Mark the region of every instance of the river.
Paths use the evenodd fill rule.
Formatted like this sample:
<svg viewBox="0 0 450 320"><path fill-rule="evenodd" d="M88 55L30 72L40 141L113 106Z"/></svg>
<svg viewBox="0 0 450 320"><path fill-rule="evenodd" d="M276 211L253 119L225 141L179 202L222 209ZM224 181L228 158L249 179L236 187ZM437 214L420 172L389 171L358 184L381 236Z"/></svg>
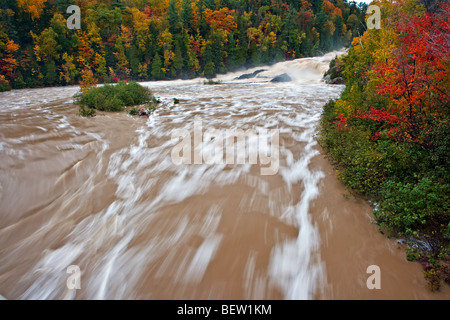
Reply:
<svg viewBox="0 0 450 320"><path fill-rule="evenodd" d="M323 104L339 96L344 86L322 84L321 79L335 53L321 57L296 60L219 76L217 85L205 85L201 79L143 83L162 101L150 118L131 116L125 113L97 113L96 118L80 118L72 97L80 88L69 87L16 90L0 94L0 294L9 299L328 299L450 299L448 287L437 293L429 292L419 264L407 261L400 243L381 234L374 223L369 204L351 196L337 179L334 171L317 142L316 135ZM197 156L196 152L224 155L217 148L220 134L228 131L253 133L246 145L254 138L259 141L259 150L271 155L270 162L246 163L210 161ZM181 140L172 136L178 132L190 137L189 159L202 160L175 164L174 153ZM379 267L381 289L369 289L367 268L374 265ZM288 72L293 81L284 83L271 82L272 77ZM235 78L262 69L254 78L239 80ZM262 174L269 167L275 170L270 174ZM274 132L265 139L263 133Z"/></svg>

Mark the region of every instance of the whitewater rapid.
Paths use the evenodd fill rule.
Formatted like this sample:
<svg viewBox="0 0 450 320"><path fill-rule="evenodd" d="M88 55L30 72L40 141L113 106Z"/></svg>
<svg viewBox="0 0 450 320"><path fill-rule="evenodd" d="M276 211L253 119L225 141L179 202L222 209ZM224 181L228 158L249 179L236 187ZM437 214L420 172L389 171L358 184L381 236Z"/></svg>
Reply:
<svg viewBox="0 0 450 320"><path fill-rule="evenodd" d="M125 113L98 113L94 119L80 118L72 96L80 90L77 86L68 87L18 90L0 93L0 294L10 299L311 299L335 296L329 293L338 278L332 272L341 269L329 265L335 256L327 253L334 240L342 246L335 255L340 256L358 242L351 239L339 243L341 234L335 234L339 210L361 209L343 200L339 187L324 194L324 181L330 179L330 172L325 172L317 140L317 131L324 103L340 96L344 86L323 84L322 78L331 61L339 52L334 52L321 57L301 59L217 76L217 85L206 85L202 79L140 83L150 88L161 103L149 118L132 116ZM172 138L175 131L194 136L200 122L202 140L190 150L195 154L200 146L204 152L217 151L217 136L210 141L205 138L207 131L279 132L279 148L267 152L279 151L276 175L262 175L263 163L226 164L222 163L174 164L173 151L179 141ZM275 83L270 80L286 72L292 82ZM73 288L72 275L71 270L79 270L79 288ZM363 285L348 283L351 292L365 292ZM256 77L239 80L239 76L256 72ZM366 275L355 271L358 281ZM376 240L367 245L362 241L366 247L375 247ZM253 143L250 137L245 146Z"/></svg>

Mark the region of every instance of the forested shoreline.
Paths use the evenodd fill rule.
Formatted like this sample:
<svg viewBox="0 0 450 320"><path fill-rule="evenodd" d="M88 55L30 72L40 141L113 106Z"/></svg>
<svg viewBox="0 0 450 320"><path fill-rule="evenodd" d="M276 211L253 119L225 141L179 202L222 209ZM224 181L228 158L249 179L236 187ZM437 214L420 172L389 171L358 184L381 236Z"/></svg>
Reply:
<svg viewBox="0 0 450 320"><path fill-rule="evenodd" d="M359 5L342 0L252 0L92 0L2 0L0 12L0 90L18 89L28 87L71 85L81 83L111 83L128 80L140 81L203 77L211 78L218 74L244 67L255 66L315 55L350 45L353 38L364 31L366 4ZM71 29L67 28L67 8L71 5L77 5L81 10L81 29Z"/></svg>
<svg viewBox="0 0 450 320"><path fill-rule="evenodd" d="M381 29L368 30L360 37L355 38L348 53L331 62L332 76L345 78L346 87L338 101L330 101L324 108L321 130L321 143L337 167L339 178L353 191L374 203L375 218L380 227L380 231L399 239L407 245L407 259L413 261L419 261L422 265L431 290L438 290L445 283L450 284L450 185L448 179L450 175L450 128L449 123L450 107L450 5L446 2L411 0L401 0L394 2L384 0L373 2L381 7L382 25Z"/></svg>

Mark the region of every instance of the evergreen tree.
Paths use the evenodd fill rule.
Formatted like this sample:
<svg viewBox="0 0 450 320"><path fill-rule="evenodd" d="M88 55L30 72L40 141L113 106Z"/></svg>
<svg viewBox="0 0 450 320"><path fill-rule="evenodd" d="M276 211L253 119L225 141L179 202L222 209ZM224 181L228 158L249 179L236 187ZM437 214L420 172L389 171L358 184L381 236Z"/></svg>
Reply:
<svg viewBox="0 0 450 320"><path fill-rule="evenodd" d="M192 33L192 23L193 15L191 5L191 0L182 0L181 23L182 22L183 27L188 33Z"/></svg>
<svg viewBox="0 0 450 320"><path fill-rule="evenodd" d="M169 5L168 11L168 15L167 19L169 23L169 31L173 34L178 34L180 31L180 16L178 10L176 6L177 2L177 0L170 0Z"/></svg>
<svg viewBox="0 0 450 320"><path fill-rule="evenodd" d="M205 48L204 63L204 76L208 78L213 78L216 74L216 67L214 61L212 45L209 41L207 44Z"/></svg>
<svg viewBox="0 0 450 320"><path fill-rule="evenodd" d="M172 74L173 77L179 76L184 66L184 61L181 49L181 46L179 41L176 41L175 46L175 50L174 54L175 54L173 61Z"/></svg>
<svg viewBox="0 0 450 320"><path fill-rule="evenodd" d="M151 74L154 80L160 80L164 78L164 74L162 70L162 62L160 57L159 54L156 54L153 59L152 65L152 69Z"/></svg>

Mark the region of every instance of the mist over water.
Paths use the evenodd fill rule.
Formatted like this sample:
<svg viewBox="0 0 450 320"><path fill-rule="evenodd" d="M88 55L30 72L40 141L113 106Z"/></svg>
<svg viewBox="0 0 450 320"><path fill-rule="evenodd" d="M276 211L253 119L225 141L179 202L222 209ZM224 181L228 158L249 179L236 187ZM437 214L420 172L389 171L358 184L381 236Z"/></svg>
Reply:
<svg viewBox="0 0 450 320"><path fill-rule="evenodd" d="M339 224L336 219L340 210L368 210L343 199L339 187L324 194L324 182L334 178L329 166L324 162L316 139L317 127L324 103L339 96L344 87L327 85L320 81L330 62L338 52L321 57L296 60L219 76L220 85L203 85L203 79L143 83L162 101L155 113L148 118L133 117L126 114L100 114L94 119L79 118L72 97L79 87L32 89L0 93L0 294L9 299L307 299L352 297L347 292L366 292L364 274L354 271L363 282L347 283L349 290L335 290L339 281L332 271L329 242ZM280 160L278 174L270 176L260 175L262 164L174 164L170 156L175 144L171 137L173 130L184 129L193 134L196 121L203 123L203 129L280 130ZM383 261L391 266L406 263L377 237L370 239L383 256ZM72 265L80 266L81 274L81 290L70 290L67 285L67 268ZM412 271L390 276L404 284L412 278L421 283ZM287 83L272 83L271 79L286 72L293 80ZM236 80L239 75L265 69L252 79ZM350 250L355 241L340 243L340 250ZM369 266L369 259L362 255L357 268ZM402 297L401 293L389 291L388 297ZM331 197L337 198L332 206L325 204ZM180 103L175 105L172 98L180 99ZM374 228L369 222L364 228Z"/></svg>

